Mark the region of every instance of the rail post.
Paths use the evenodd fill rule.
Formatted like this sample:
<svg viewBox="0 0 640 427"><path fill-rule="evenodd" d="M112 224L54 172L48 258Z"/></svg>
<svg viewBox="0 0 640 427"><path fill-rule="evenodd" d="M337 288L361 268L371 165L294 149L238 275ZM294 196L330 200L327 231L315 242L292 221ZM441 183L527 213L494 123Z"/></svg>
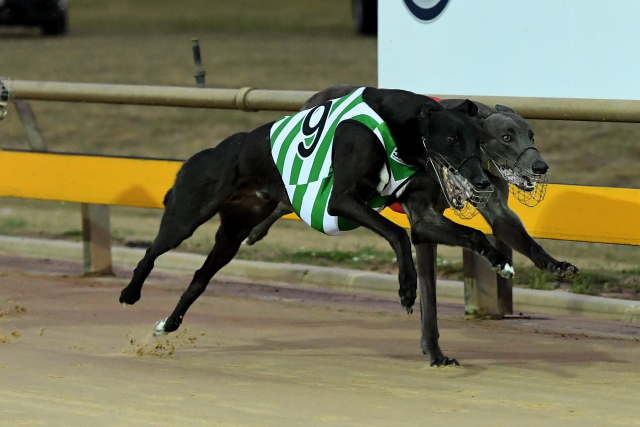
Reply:
<svg viewBox="0 0 640 427"><path fill-rule="evenodd" d="M81 203L82 217L83 246L84 260L84 268L85 274L96 275L109 275L113 274L112 263L109 206L105 205Z"/></svg>
<svg viewBox="0 0 640 427"><path fill-rule="evenodd" d="M482 318L500 318L513 314L512 293L512 279L507 279L497 274L491 267L490 263L483 257L468 249L463 249L464 296L465 314L470 316ZM512 258L512 250L508 245L492 236L486 236L495 245L498 250L510 259Z"/></svg>
<svg viewBox="0 0 640 427"><path fill-rule="evenodd" d="M26 132L29 144L32 150L39 151L47 151L47 147L39 127L37 123L35 115L30 105L29 101L14 99L13 104Z"/></svg>

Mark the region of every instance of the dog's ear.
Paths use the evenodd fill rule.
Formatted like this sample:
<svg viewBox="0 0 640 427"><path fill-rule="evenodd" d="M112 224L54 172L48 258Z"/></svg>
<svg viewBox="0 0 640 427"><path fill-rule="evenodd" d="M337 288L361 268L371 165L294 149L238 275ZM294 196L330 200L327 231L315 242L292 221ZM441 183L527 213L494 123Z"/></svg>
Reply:
<svg viewBox="0 0 640 427"><path fill-rule="evenodd" d="M491 115L493 114L492 108L487 105L476 101L472 101L478 108L478 119L483 120L487 118Z"/></svg>
<svg viewBox="0 0 640 427"><path fill-rule="evenodd" d="M426 103L422 104L420 112L418 116L420 131L423 136L427 134L430 120L433 114L444 109L440 104L434 101L433 103Z"/></svg>
<svg viewBox="0 0 640 427"><path fill-rule="evenodd" d="M500 104L496 104L495 106L495 110L498 112L503 113L507 113L516 114L516 111L510 107Z"/></svg>
<svg viewBox="0 0 640 427"><path fill-rule="evenodd" d="M491 107L485 104L481 103L477 101L471 101L478 109L477 116L472 116L476 121L481 122L486 119L494 113ZM466 102L464 99L458 99L452 98L450 99L444 99L440 101L441 105L442 105L446 108L452 108L461 107L464 111L467 107L462 105Z"/></svg>
<svg viewBox="0 0 640 427"><path fill-rule="evenodd" d="M441 111L445 108L444 107L435 101L432 103L426 103L422 104L420 113L419 117L421 118L423 117L427 117L431 115L435 112Z"/></svg>
<svg viewBox="0 0 640 427"><path fill-rule="evenodd" d="M468 115L472 117L477 117L479 113L479 111L478 107L474 102L467 99L460 104L452 109L452 110L459 111Z"/></svg>

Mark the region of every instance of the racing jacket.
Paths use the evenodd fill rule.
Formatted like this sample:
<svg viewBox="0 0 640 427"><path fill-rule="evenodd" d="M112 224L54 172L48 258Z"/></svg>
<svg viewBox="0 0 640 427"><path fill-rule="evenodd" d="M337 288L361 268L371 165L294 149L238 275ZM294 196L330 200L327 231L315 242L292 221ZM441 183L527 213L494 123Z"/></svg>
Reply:
<svg viewBox="0 0 640 427"><path fill-rule="evenodd" d="M360 88L351 94L344 97L328 101L314 108L281 118L272 125L270 132L271 150L272 156L281 175L294 210L301 219L317 230L329 235L336 235L357 228L359 225L340 217L328 215L327 208L333 185L332 147L335 130L340 123L349 120L357 121L371 130L376 136L387 154L387 163L388 181L382 176L382 191L366 203L379 213L386 205L386 201L419 169L402 162L397 155L397 149L388 127L375 111L364 102L362 95L365 88Z"/></svg>

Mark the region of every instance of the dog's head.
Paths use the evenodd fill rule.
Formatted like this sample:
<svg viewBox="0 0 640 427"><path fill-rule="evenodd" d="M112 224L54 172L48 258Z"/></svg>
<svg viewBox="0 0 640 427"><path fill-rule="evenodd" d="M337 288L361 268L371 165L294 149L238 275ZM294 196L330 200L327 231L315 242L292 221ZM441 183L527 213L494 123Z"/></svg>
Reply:
<svg viewBox="0 0 640 427"><path fill-rule="evenodd" d="M534 146L534 132L529 124L511 108L498 104L491 112L484 117L479 118L483 136L483 163L491 174L503 179L509 183L512 194L522 203L529 206L534 206L545 197L547 180L548 165Z"/></svg>
<svg viewBox="0 0 640 427"><path fill-rule="evenodd" d="M478 108L478 114L474 117L482 129L482 166L493 175L504 180L509 183L511 193L522 203L528 206L534 206L545 197L546 191L548 165L534 146L534 134L530 125L510 107L498 104L492 109L488 106L478 102L474 102ZM450 99L440 101L445 106L450 108L459 105L465 101L458 99Z"/></svg>
<svg viewBox="0 0 640 427"><path fill-rule="evenodd" d="M466 101L448 110L436 103L426 103L422 106L418 119L420 131L426 156L422 156L425 168L437 177L449 204L458 215L467 219L478 213L473 207L480 207L485 203L492 191L490 183L482 167L481 160L481 152L482 136L481 131L473 117L477 117L478 109L472 101Z"/></svg>

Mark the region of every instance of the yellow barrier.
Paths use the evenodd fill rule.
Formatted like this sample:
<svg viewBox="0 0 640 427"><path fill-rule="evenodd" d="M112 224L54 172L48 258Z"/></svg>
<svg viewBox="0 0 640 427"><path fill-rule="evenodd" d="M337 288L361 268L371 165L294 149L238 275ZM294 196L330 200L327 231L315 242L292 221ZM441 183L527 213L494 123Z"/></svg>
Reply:
<svg viewBox="0 0 640 427"><path fill-rule="evenodd" d="M0 151L0 196L76 202L83 203L158 208L163 208L162 202L167 191L171 187L182 162L158 160L25 152Z"/></svg>
<svg viewBox="0 0 640 427"><path fill-rule="evenodd" d="M91 156L44 153L0 151L0 197L14 197L98 204L161 208L166 191L171 187L182 162L178 161ZM621 221L621 213L640 212L640 190L566 185L549 185L545 201L533 208L526 207L511 199L509 204L519 216L532 236L539 238L636 245L640 245L640 215L625 215ZM486 222L478 215L471 220L462 220L447 210L446 215L454 221L479 229L486 233L492 232ZM387 209L382 214L405 228L410 227L406 216ZM297 218L294 214L287 218Z"/></svg>

